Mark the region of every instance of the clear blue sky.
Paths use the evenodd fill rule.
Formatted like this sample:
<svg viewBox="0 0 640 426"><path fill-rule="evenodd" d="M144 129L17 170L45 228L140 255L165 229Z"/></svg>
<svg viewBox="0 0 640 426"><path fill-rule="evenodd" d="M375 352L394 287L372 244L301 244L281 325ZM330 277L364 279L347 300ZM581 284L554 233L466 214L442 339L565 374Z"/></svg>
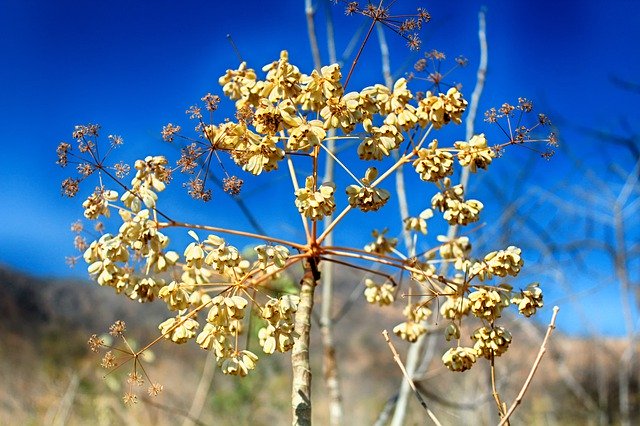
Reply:
<svg viewBox="0 0 640 426"><path fill-rule="evenodd" d="M80 199L70 200L60 197L59 182L68 174L54 165L56 143L69 138L74 125L89 122L102 124L105 133L122 134L126 143L118 155L129 161L149 153L172 153L160 140L159 131L166 122L185 122L184 110L207 92L220 93L216 78L239 63L225 36L231 33L244 59L255 69L277 58L280 49L289 49L291 61L307 72L312 68L302 1L137 1L81 2L65 0L4 0L0 6L0 84L2 109L3 149L0 159L0 262L39 275L85 275L83 267L71 271L64 265L64 255L73 254L69 224L81 215ZM525 96L536 101L540 108L570 124L561 129L562 141L576 150L584 147L591 156L602 148L575 130L575 125L615 130L621 117L638 124L637 95L626 93L611 83L611 76L640 82L640 4L636 1L543 1L425 2L399 0L394 8L405 12L424 4L434 18L422 33L425 48L445 51L452 58L461 53L470 59L470 66L453 77L463 83L468 97L473 86L478 57L477 36L477 10L486 4L491 66L480 110ZM191 215L198 220L231 226L228 211L235 220L240 215L220 191L213 202ZM376 43L369 44L352 89L380 81L380 64ZM339 53L362 22L361 17L344 18L341 5L334 8ZM387 33L391 46L391 59L397 78L414 60L399 38ZM551 183L567 172L560 155L553 160L536 166L542 183ZM275 217L266 226L285 235L290 229ZM176 195L170 201L191 212L194 203ZM614 292L601 292L587 304L617 298ZM615 319L602 322L604 331L618 331ZM257 192L268 181L263 179L251 187ZM256 209L262 202L259 197L247 201ZM323 24L318 27L323 42Z"/></svg>

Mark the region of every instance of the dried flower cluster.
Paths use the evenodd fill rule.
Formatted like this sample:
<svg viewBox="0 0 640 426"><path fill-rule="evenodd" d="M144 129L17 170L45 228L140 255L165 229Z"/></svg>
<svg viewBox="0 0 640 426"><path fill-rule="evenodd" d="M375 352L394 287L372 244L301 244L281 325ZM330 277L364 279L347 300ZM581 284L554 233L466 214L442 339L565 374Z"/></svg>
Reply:
<svg viewBox="0 0 640 426"><path fill-rule="evenodd" d="M64 180L63 192L71 197L79 191L79 184L90 175L99 174L101 184L82 203L85 219L94 220L111 217L110 227L119 222L109 234L99 227L100 236L88 244L82 237L77 240L90 274L98 283L139 302L163 302L172 315L157 326L164 339L180 345L191 341L214 354L218 365L225 374L245 376L257 366L258 355L248 350L239 336L247 331L250 317L262 322L256 337L264 354L291 351L297 336L294 330L301 296L278 290L274 283L295 264L316 268L319 261L340 260L346 266L355 258L375 263L377 259L392 271L384 282L365 281L364 297L370 303L382 306L394 303L402 277L411 276L411 285L439 300L439 308L410 300L403 311L407 320L393 328L399 337L413 343L427 332L433 309L450 323L444 337L457 343L441 359L453 371L465 371L481 357L492 359L508 350L512 335L495 322L511 304L528 318L542 305L542 292L536 283L518 292L505 282L489 283L491 279L518 275L523 265L520 249L511 247L489 253L480 260L472 259L470 239L438 237L439 244L420 256L383 232L373 231L373 241L362 249L330 247L322 243L325 235L316 231L320 220L342 211L330 226L332 230L352 208L368 214L384 208L393 195L380 185L400 167L411 166L432 191L430 204L421 206L420 213L403 219L403 227L417 238L428 234L428 221L434 219L434 211L450 225L465 225L479 221L484 203L468 198L467 189L450 181L456 167L464 167L473 172L488 168L503 146L532 141L524 129L505 143L490 147L483 133L445 147L436 140L428 141L430 132L460 122L468 104L457 87L417 98L402 77L390 88L379 84L356 91L345 92L340 65L333 64L306 75L291 63L285 50L277 60L263 67L264 79L244 62L218 79L224 95L235 102L237 121L229 120L217 124L204 122L203 110L213 116L221 99L211 93L202 98L203 106L192 106L188 111L200 138L190 139L180 133L182 127L168 123L161 131L164 141L190 140L174 167L164 156L149 156L134 163L135 175L128 185L121 181L127 166L107 167L97 153L98 125L78 126L73 134L79 154L75 154L71 144L62 142L57 149L59 165L64 166L76 160L81 177ZM175 170L194 175L186 185L191 196L207 201L212 196L207 184L210 162L215 158L224 173L223 189L231 195L239 195L244 180L228 173L224 162L234 164L250 176L294 167L293 156L314 166L300 187L294 172L287 200L301 216L308 240L300 243L252 233L178 222L166 214L160 198ZM355 154L363 162L375 161L381 168L367 167L363 178L357 179L346 161L337 161L355 183L320 182L317 164L331 132L337 144L354 139L358 141ZM183 248L172 249L165 228L187 228L192 240ZM474 317L482 324L472 335L473 346L462 346L460 328L464 319ZM226 233L255 239L254 253L243 252L218 234ZM382 22L389 19L384 10L351 5L347 9ZM505 107L488 115L490 121L511 117L518 108L525 113L529 104L524 102L512 109ZM437 275L436 264L452 264L457 273L450 278ZM429 20L425 11L416 23L404 23L402 33ZM92 350L105 345L96 335L89 340ZM111 354L102 359L108 369L118 364ZM112 190L101 181L105 176L119 183ZM122 138L110 137L113 147L121 144ZM124 326L114 326L114 333L121 336ZM130 404L136 401L132 391L125 398ZM152 395L162 388L154 384Z"/></svg>

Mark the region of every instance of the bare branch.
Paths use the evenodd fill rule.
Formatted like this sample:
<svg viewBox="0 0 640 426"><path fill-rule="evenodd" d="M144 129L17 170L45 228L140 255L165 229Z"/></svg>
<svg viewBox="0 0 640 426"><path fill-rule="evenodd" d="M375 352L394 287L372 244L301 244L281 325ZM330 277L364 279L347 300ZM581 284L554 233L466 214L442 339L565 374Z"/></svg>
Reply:
<svg viewBox="0 0 640 426"><path fill-rule="evenodd" d="M504 417L500 420L499 426L505 425L510 417L521 402L523 398L544 355L547 349L547 343L555 327L555 323L559 308L558 306L554 306L553 313L544 338L530 371L519 393Z"/></svg>
<svg viewBox="0 0 640 426"><path fill-rule="evenodd" d="M415 385L412 380L409 376L406 369L401 360L400 356L391 341L388 334L387 330L384 330L382 333L391 351L392 351L395 362L397 363L404 376L409 384L421 405L427 412L432 421L437 425L441 425L437 418L434 414L428 407L426 403L418 391Z"/></svg>

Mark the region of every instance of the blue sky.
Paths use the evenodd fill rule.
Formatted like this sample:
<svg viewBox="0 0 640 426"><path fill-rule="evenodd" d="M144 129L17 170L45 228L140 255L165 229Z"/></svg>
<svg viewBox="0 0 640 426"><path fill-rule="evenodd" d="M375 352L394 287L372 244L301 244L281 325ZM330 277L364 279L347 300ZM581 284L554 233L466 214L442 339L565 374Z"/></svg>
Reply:
<svg viewBox="0 0 640 426"><path fill-rule="evenodd" d="M291 61L308 73L312 68L302 1L246 2L216 1L92 2L4 0L0 6L0 53L3 59L0 75L3 133L0 196L0 262L38 275L85 276L84 268L69 270L64 263L64 255L73 254L69 224L81 215L80 199L70 200L60 197L59 182L68 174L54 165L56 143L69 138L74 125L82 123L101 123L105 133L121 134L126 142L117 157L130 161L149 153L172 154L171 148L160 142L159 131L166 122L186 123L184 110L207 92L220 93L217 78L228 68L237 67L238 60L225 35L231 34L243 58L255 69L277 58L280 50L289 49ZM494 1L456 3L400 1L394 6L400 13L424 5L434 18L422 33L425 48L443 50L452 58L461 53L470 59L470 66L452 77L463 84L468 97L473 87L478 56L477 37L477 10L486 5L490 64L480 110L525 96L553 118L559 118L562 141L575 152L584 152L587 163L601 154L603 147L574 129L579 126L618 131L623 116L638 127L637 95L621 90L610 81L612 76L640 82L640 6L637 1ZM225 226L247 227L233 204L219 191L213 202L203 207L177 193L167 196L172 206L197 220ZM376 43L368 44L352 84L352 90L380 81L380 62ZM549 187L570 172L566 157L559 155L549 163L541 161L535 165L536 183ZM344 17L341 5L334 8L339 53L363 22L361 17ZM387 31L396 78L417 58L404 48L402 40ZM265 178L249 185L247 200L252 209L263 208L260 191L272 182ZM269 230L285 235L292 231L277 209L265 223ZM617 292L601 290L593 298L585 298L585 306L598 306L605 300L617 301ZM619 332L618 321L605 313L599 323L605 332ZM320 42L324 41L324 24L318 23ZM232 114L224 106L219 112L219 119ZM516 154L508 161L517 163L523 157ZM353 238L367 240L367 234ZM463 134L460 126L456 138Z"/></svg>

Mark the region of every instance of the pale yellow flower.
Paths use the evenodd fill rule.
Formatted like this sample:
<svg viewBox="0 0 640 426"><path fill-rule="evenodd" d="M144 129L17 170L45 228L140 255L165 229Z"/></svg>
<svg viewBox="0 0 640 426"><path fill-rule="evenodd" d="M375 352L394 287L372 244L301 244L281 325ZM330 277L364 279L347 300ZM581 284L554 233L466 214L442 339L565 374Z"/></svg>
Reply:
<svg viewBox="0 0 640 426"><path fill-rule="evenodd" d="M512 337L509 331L502 327L497 326L492 328L484 326L475 330L471 337L475 341L474 348L478 355L488 359L499 356L506 352L512 340Z"/></svg>
<svg viewBox="0 0 640 426"><path fill-rule="evenodd" d="M307 217L314 221L320 220L326 216L332 214L336 207L334 197L335 187L333 183L324 183L319 186L317 190L314 190L313 177L309 176L306 180L304 188L300 188L295 191L296 199L295 204L299 211Z"/></svg>
<svg viewBox="0 0 640 426"><path fill-rule="evenodd" d="M468 143L460 141L455 143L454 145L459 151L457 155L459 162L461 166L468 166L470 171L474 173L479 169L477 168L486 169L495 156L494 150L487 146L487 141L483 133L479 135L474 135Z"/></svg>
<svg viewBox="0 0 640 426"><path fill-rule="evenodd" d="M471 368L478 358L475 349L467 347L457 347L449 349L442 357L442 360L445 366L451 371L462 372Z"/></svg>
<svg viewBox="0 0 640 426"><path fill-rule="evenodd" d="M453 173L453 155L442 149L438 149L438 141L434 140L430 143L428 148L422 148L417 151L417 157L412 164L415 170L423 181L435 182L448 176Z"/></svg>

